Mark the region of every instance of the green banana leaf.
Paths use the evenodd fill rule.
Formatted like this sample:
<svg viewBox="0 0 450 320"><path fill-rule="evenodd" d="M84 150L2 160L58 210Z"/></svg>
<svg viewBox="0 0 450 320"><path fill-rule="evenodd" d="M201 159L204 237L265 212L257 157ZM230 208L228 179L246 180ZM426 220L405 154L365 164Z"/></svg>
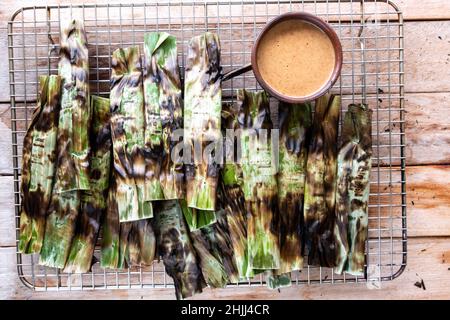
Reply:
<svg viewBox="0 0 450 320"><path fill-rule="evenodd" d="M124 48L119 48L112 53L112 67L110 101L111 105L111 129L113 145L113 157L114 169L113 174L116 180L117 186L116 194L120 221L123 222L149 218L153 216L152 206L151 202L145 201L145 177L146 169L144 137L145 125L145 117L141 66L139 46Z"/></svg>
<svg viewBox="0 0 450 320"><path fill-rule="evenodd" d="M219 167L215 156L220 154L217 149L222 144L220 131L221 125L221 79L222 69L220 65L220 45L218 35L207 32L193 38L189 41L185 72L184 137L186 148L185 152L191 152L187 157L190 164L186 164L186 198L188 206L196 209L214 211L216 207L216 193L219 174Z"/></svg>
<svg viewBox="0 0 450 320"><path fill-rule="evenodd" d="M157 235L157 250L163 261L167 274L173 279L175 287L175 291L177 299L191 297L196 293L201 293L206 284L201 271L196 253L189 235L189 232L178 201L174 200L155 202L155 207L154 228Z"/></svg>
<svg viewBox="0 0 450 320"><path fill-rule="evenodd" d="M172 161L171 153L177 142L172 137L172 133L183 128L181 83L177 58L177 47L176 38L164 32L153 32L144 35L144 78L143 82L144 92L146 124L145 139L147 167L146 172L146 190L145 200L184 199L184 168L182 160Z"/></svg>
<svg viewBox="0 0 450 320"><path fill-rule="evenodd" d="M338 126L340 107L340 97L327 94L316 100L311 140L308 151L307 170L305 185L304 210L306 246L308 250L308 264L326 267L335 267L335 262L336 249L334 240L335 210L335 200L336 180L337 160Z"/></svg>
<svg viewBox="0 0 450 320"><path fill-rule="evenodd" d="M107 204L106 215L103 221L100 265L102 268L117 269L123 269L127 267L146 265L147 266L151 265L154 261L156 248L156 240L151 219L141 219L136 221L122 222L119 221L119 216L116 181L112 179L108 195Z"/></svg>
<svg viewBox="0 0 450 320"><path fill-rule="evenodd" d="M90 150L89 139L90 123L92 114L89 101L89 73L88 54L86 33L82 22L78 20L71 20L68 25L61 33L61 45L58 72L61 78L61 110L59 116L57 140L57 155L55 181L52 192L52 197L46 221L46 231L39 261L41 265L52 267L63 268L69 254L71 244L74 237L76 222L80 212L81 197L82 191L89 190L89 156Z"/></svg>
<svg viewBox="0 0 450 320"><path fill-rule="evenodd" d="M278 196L280 216L280 251L281 263L279 268L276 273L282 274L297 270L301 270L303 265L303 256L302 252L303 240L303 205L304 191L308 145L308 139L310 135L310 129L312 125L312 108L309 103L303 104L290 104L279 102L279 125L280 131L279 154L278 187Z"/></svg>
<svg viewBox="0 0 450 320"><path fill-rule="evenodd" d="M90 157L90 185L91 189L82 193L81 198L81 209L77 224L68 259L64 268L63 272L84 273L90 270L101 219L105 212L108 193L111 164L111 150L112 144L110 126L110 104L109 99L103 98L96 96L91 96L92 124L90 135L91 154Z"/></svg>
<svg viewBox="0 0 450 320"><path fill-rule="evenodd" d="M278 190L276 175L276 166L275 155L272 151L271 137L273 126L270 116L269 101L267 94L263 91L257 92L252 92L244 90L237 90L237 97L239 112L238 121L241 131L241 164L243 176L243 190L248 218L247 223L247 234L249 258L249 267L253 269L265 270L272 269L279 269L280 263L279 230Z"/></svg>
<svg viewBox="0 0 450 320"><path fill-rule="evenodd" d="M238 129L238 110L230 104L224 104L222 111L222 128L223 136L226 137L224 150L226 154L225 162L221 172L221 176L219 181L218 200L219 206L224 214L217 217L219 224L224 216L226 221L222 223L227 225L227 232L229 235L233 252L233 257L237 270L239 276L237 280L229 279L232 282L244 281L254 276L253 270L249 266L247 238L247 213L245 205L245 199L243 191L243 178L241 165L237 161L237 156L235 153L235 144L237 144L236 130Z"/></svg>
<svg viewBox="0 0 450 320"><path fill-rule="evenodd" d="M62 78L61 107L58 129L58 161L54 192L59 193L77 190L89 190L89 155L90 151L89 138L89 125L91 118L91 113L89 101L89 63L86 33L82 21L73 19L65 29L61 31L60 56L58 67L58 73Z"/></svg>
<svg viewBox="0 0 450 320"><path fill-rule="evenodd" d="M365 257L365 246L368 230L368 204L370 189L370 174L372 162L371 110L364 104L351 104L346 112L342 129L342 141L337 160L336 220L335 232L336 240L336 265L335 272L339 274L345 271L350 274L360 276L364 275Z"/></svg>
<svg viewBox="0 0 450 320"><path fill-rule="evenodd" d="M33 113L32 119L24 139L23 145L21 179L21 208L18 250L22 253L40 253L44 238L46 215L50 202L54 176L56 165L56 149L57 131L60 107L60 98L61 78L55 75L39 77L39 90L37 106Z"/></svg>

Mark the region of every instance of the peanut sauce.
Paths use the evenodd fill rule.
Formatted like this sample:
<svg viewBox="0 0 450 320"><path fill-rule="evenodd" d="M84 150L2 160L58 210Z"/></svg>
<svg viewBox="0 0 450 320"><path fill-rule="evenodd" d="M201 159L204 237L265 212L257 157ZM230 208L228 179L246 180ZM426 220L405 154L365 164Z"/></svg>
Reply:
<svg viewBox="0 0 450 320"><path fill-rule="evenodd" d="M257 57L257 62L262 78L276 91L284 95L295 97L301 97L308 96L316 92L322 88L330 78L334 68L335 62L335 55L333 45L330 39L322 30L310 23L293 19L280 22L277 24L266 33L261 40L258 48Z"/></svg>

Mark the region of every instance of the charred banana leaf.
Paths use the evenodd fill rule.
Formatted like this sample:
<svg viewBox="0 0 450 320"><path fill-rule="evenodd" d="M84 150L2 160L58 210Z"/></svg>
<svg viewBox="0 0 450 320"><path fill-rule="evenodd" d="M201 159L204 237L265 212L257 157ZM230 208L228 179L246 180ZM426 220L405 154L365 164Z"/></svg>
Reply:
<svg viewBox="0 0 450 320"><path fill-rule="evenodd" d="M18 249L20 253L38 253L41 251L45 230L46 213L50 202L54 176L56 165L56 147L57 131L60 107L60 99L61 77L53 75L51 76L41 76L39 79L39 92L37 106L33 113L32 119L24 139L22 159L21 194L22 199L21 204L20 227Z"/></svg>
<svg viewBox="0 0 450 320"><path fill-rule="evenodd" d="M371 110L364 104L357 105L351 104L345 116L342 129L342 144L338 156L336 203L336 225L335 229L336 245L336 273L340 274L344 271L353 275L363 275L365 262L365 245L368 229L368 204L370 188L370 174L372 162L371 117Z"/></svg>
<svg viewBox="0 0 450 320"><path fill-rule="evenodd" d="M172 134L177 130L181 129L183 124L182 111L181 85L177 55L177 45L175 37L163 32L155 32L144 35L144 78L143 82L144 90L146 124L145 139L147 167L146 174L146 200L184 199L184 170L182 159L174 162L171 157L171 153L177 141L172 139Z"/></svg>
<svg viewBox="0 0 450 320"><path fill-rule="evenodd" d="M58 69L62 84L61 101L61 107L59 118L57 140L57 160L55 182L52 192L52 199L49 207L44 240L39 263L44 266L63 268L69 254L71 243L73 239L77 220L80 210L81 192L89 189L89 161L88 157L90 152L89 137L91 114L89 99L89 72L87 42L86 35L82 22L73 19L61 33L61 41L60 58Z"/></svg>
<svg viewBox="0 0 450 320"><path fill-rule="evenodd" d="M208 32L202 35L192 38L189 44L186 65L185 82L184 137L186 146L190 153L186 167L187 191L187 202L189 207L205 210L216 210L216 193L219 170L218 162L216 158L221 156L218 149L222 144L220 131L221 125L221 81L222 69L220 65L220 45L218 35Z"/></svg>
<svg viewBox="0 0 450 320"><path fill-rule="evenodd" d="M155 229L157 233L158 253L162 258L167 274L173 278L177 299L186 298L202 291L206 284L201 271L196 253L189 236L189 232L182 213L178 200L176 200L158 202L155 206Z"/></svg>
<svg viewBox="0 0 450 320"><path fill-rule="evenodd" d="M218 199L217 200L220 208L225 213L218 215L218 222L228 226L228 231L233 251L233 258L238 272L239 278L236 282L240 280L244 280L254 276L253 271L249 268L247 238L247 215L245 205L245 199L243 191L243 179L241 166L237 162L237 156L235 153L235 146L238 142L236 135L236 130L238 129L237 110L233 105L224 105L222 112L222 128L225 138L225 145L224 149L227 155L223 169L221 171L221 177L219 181ZM221 222L224 216L227 221Z"/></svg>
<svg viewBox="0 0 450 320"><path fill-rule="evenodd" d="M327 94L316 100L315 111L311 141L309 146L307 164L307 171L305 185L304 210L306 246L308 250L308 265L318 265L324 267L334 267L336 250L334 238L335 214L335 201L337 158L337 141L338 125L340 106L340 97Z"/></svg>
<svg viewBox="0 0 450 320"><path fill-rule="evenodd" d="M144 144L145 118L140 54L139 47L129 47L124 49L120 48L112 53L112 67L110 101L111 105L111 130L113 145L113 157L114 169L113 174L116 180L117 186L116 194L120 221L123 222L149 218L153 216L152 203L145 201L145 176L146 166Z"/></svg>
<svg viewBox="0 0 450 320"><path fill-rule="evenodd" d="M195 231L190 234L194 248L198 256L199 264L204 278L209 286L213 288L221 288L225 287L229 280L228 276L222 263L221 253L215 242L214 228L211 225Z"/></svg>
<svg viewBox="0 0 450 320"><path fill-rule="evenodd" d="M238 90L237 95L239 110L238 122L241 129L241 137L243 184L243 189L248 217L247 232L249 259L249 268L262 270L271 269L278 269L280 265L279 230L278 190L276 176L276 162L272 150L271 137L273 125L270 118L269 100L266 92L251 92L244 90Z"/></svg>
<svg viewBox="0 0 450 320"><path fill-rule="evenodd" d="M276 273L280 274L302 269L303 263L302 247L303 227L303 204L309 132L312 124L312 113L310 104L292 105L280 102L279 107L280 138L279 149L278 194L280 217L280 248L281 264Z"/></svg>
<svg viewBox="0 0 450 320"><path fill-rule="evenodd" d="M58 162L55 181L54 192L58 193L76 190L89 190L89 154L90 150L89 141L89 126L91 117L91 113L89 101L89 70L87 40L85 30L82 22L78 20L72 20L66 28L61 33L61 41L60 58L58 68L58 72L62 79L61 108L59 119L58 134L58 148L60 148L59 154L64 154L64 156L58 158Z"/></svg>
<svg viewBox="0 0 450 320"><path fill-rule="evenodd" d="M126 246L121 239L127 239L124 235L126 232L121 233L121 227L128 223L126 222L120 223L118 207L116 196L116 184L112 176L108 194L106 211L102 226L102 231L101 252L100 265L102 268L117 269L121 269L125 268L125 250Z"/></svg>
<svg viewBox="0 0 450 320"><path fill-rule="evenodd" d="M108 197L106 215L103 221L100 265L102 268L121 269L127 267L145 265L151 265L155 259L156 239L150 219L142 219L137 221L119 222L119 216L118 205L116 195L117 190L114 179L110 186Z"/></svg>
<svg viewBox="0 0 450 320"><path fill-rule="evenodd" d="M218 219L216 223L190 233L192 241L198 255L203 276L208 284L213 288L220 288L225 286L229 282L239 282L239 276L234 256L232 241L230 236L228 223L226 219L226 212L220 209L217 213Z"/></svg>
<svg viewBox="0 0 450 320"><path fill-rule="evenodd" d="M100 220L105 211L109 185L111 162L111 150L112 144L110 126L110 104L109 99L103 98L96 96L91 96L92 124L90 135L90 144L91 148L90 163L90 185L91 189L83 192L81 196L81 212L77 222L77 225L69 256L64 268L64 272L82 273L90 270L92 263L93 253L99 230Z"/></svg>
<svg viewBox="0 0 450 320"><path fill-rule="evenodd" d="M63 268L67 260L70 250L72 241L74 237L77 219L80 212L81 198L82 191L76 190L59 193L53 192L46 222L46 228L44 240L40 255L39 264L50 267Z"/></svg>

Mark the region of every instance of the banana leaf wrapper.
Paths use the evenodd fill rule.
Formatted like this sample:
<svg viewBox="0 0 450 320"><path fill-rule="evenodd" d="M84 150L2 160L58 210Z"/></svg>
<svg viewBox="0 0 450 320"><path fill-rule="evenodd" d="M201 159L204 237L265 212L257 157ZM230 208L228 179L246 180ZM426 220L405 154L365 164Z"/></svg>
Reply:
<svg viewBox="0 0 450 320"><path fill-rule="evenodd" d="M144 138L145 122L144 101L139 47L129 47L124 49L120 48L112 53L112 67L110 101L111 105L111 130L113 145L113 163L114 167L113 174L116 180L117 188L116 193L120 222L133 221L153 217L152 203L145 200L145 177L146 167Z"/></svg>
<svg viewBox="0 0 450 320"><path fill-rule="evenodd" d="M340 107L340 97L327 94L316 100L315 111L311 139L308 152L306 181L305 182L304 210L306 247L308 250L308 265L318 265L324 267L335 267L336 251L334 237L335 215L336 171L337 171L337 148L338 126Z"/></svg>
<svg viewBox="0 0 450 320"><path fill-rule="evenodd" d="M82 191L77 190L60 193L53 192L51 202L48 211L48 215L46 221L45 235L43 245L40 254L39 264L44 266L58 268L63 268L67 260L75 233L77 220L81 210L81 199Z"/></svg>
<svg viewBox="0 0 450 320"><path fill-rule="evenodd" d="M181 208L177 200L160 201L155 204L155 213L154 222L157 235L157 249L158 253L162 258L167 274L173 279L175 287L175 291L177 299L190 297L197 293L201 293L206 284L201 271L195 249L192 244L187 226L185 222Z"/></svg>
<svg viewBox="0 0 450 320"><path fill-rule="evenodd" d="M249 266L247 238L247 215L243 190L243 177L241 165L237 163L237 156L235 152L235 145L240 143L235 134L238 127L238 110L231 105L224 105L222 111L222 131L225 138L226 136L224 149L226 153L227 157L221 172L221 176L219 182L218 198L219 208L225 213L218 216L218 222L222 221L223 217L227 220L222 224L227 225L227 231L229 235L233 252L233 257L239 277L236 282L248 279L254 276L253 270ZM231 278L230 282L235 282Z"/></svg>
<svg viewBox="0 0 450 320"><path fill-rule="evenodd" d="M153 32L144 35L144 67L143 80L146 121L145 140L145 156L147 163L147 167L145 180L146 188L145 200L183 199L185 195L184 189L184 168L182 160L172 161L171 153L178 141L172 140L172 134L177 130L181 130L183 125L181 84L177 56L177 47L176 38L164 32Z"/></svg>
<svg viewBox="0 0 450 320"><path fill-rule="evenodd" d="M81 273L90 271L95 246L97 239L100 224L100 220L104 214L106 209L106 201L108 193L112 155L111 157L111 150L112 144L110 126L110 104L109 99L103 98L96 96L91 96L92 124L90 135L90 144L91 148L90 163L90 189L83 192L81 196L81 209L77 224L68 259L63 271L66 272Z"/></svg>
<svg viewBox="0 0 450 320"><path fill-rule="evenodd" d="M92 114L89 101L89 73L87 39L83 24L78 20L72 20L61 33L61 45L58 69L62 84L61 97L61 108L59 116L57 139L57 155L55 180L52 192L52 198L48 210L45 235L40 257L39 264L50 267L63 268L68 256L74 235L77 219L80 212L81 195L83 190L89 190L89 158L90 149L89 140L90 122Z"/></svg>
<svg viewBox="0 0 450 320"><path fill-rule="evenodd" d="M20 225L18 249L20 253L40 253L45 232L45 228L46 214L50 203L54 177L56 166L56 145L60 106L60 98L61 78L55 75L39 77L39 92L37 106L33 113L32 119L24 139L23 146L21 180L21 206Z"/></svg>
<svg viewBox="0 0 450 320"><path fill-rule="evenodd" d="M220 288L225 287L228 282L239 282L239 275L234 257L233 247L225 210L221 209L216 213L218 217L217 222L195 231L191 233L191 238L199 259L202 273L208 285L214 288Z"/></svg>
<svg viewBox="0 0 450 320"><path fill-rule="evenodd" d="M301 270L303 266L303 256L302 252L303 240L303 207L304 191L308 145L308 140L312 123L312 109L310 104L287 104L280 101L279 108L279 122L280 132L279 155L278 184L278 196L280 216L280 249L281 263L279 268L276 273L282 274L297 270ZM278 279L282 284L282 279Z"/></svg>
<svg viewBox="0 0 450 320"><path fill-rule="evenodd" d="M212 224L216 222L216 215L215 211L205 210L201 210L194 208L189 207L185 199L180 200L180 205L182 209L183 214L187 224L190 231L194 231L204 227Z"/></svg>
<svg viewBox="0 0 450 320"><path fill-rule="evenodd" d="M336 218L335 234L336 240L336 265L335 272L339 274L345 271L350 274L360 276L364 275L365 257L365 246L368 230L368 205L370 189L370 174L372 163L371 110L364 104L357 105L351 104L345 116L342 129L342 142L339 152L337 162Z"/></svg>
<svg viewBox="0 0 450 320"><path fill-rule="evenodd" d="M222 143L220 130L221 126L221 83L222 69L220 65L220 45L218 35L208 32L189 40L185 75L184 134L186 149L190 150L190 155L183 155L187 158L186 171L186 198L188 206L196 209L212 211L216 209L216 193L219 174L219 167L216 156L220 155L219 149Z"/></svg>
<svg viewBox="0 0 450 320"><path fill-rule="evenodd" d="M124 222L120 222L116 192L117 194L117 188L114 179L112 179L108 194L107 203L106 215L103 221L100 265L102 268L117 269L123 269L127 267L139 266L143 265L148 266L152 264L155 258L156 244L156 239L152 224L151 219L143 219L135 221Z"/></svg>
<svg viewBox="0 0 450 320"><path fill-rule="evenodd" d="M73 20L61 31L60 56L58 67L58 72L62 79L61 108L58 129L58 160L54 192L58 193L76 190L89 190L89 155L90 151L89 136L91 113L89 101L89 71L87 39L83 24L80 20Z"/></svg>
<svg viewBox="0 0 450 320"><path fill-rule="evenodd" d="M268 96L265 92L251 92L244 90L238 90L237 95L239 110L238 122L241 129L241 164L243 176L243 191L245 199L247 215L247 234L249 258L249 268L264 270L271 269L278 269L280 264L279 229L278 190L276 175L276 162L272 151L271 132L273 125L271 121Z"/></svg>
<svg viewBox="0 0 450 320"><path fill-rule="evenodd" d="M276 272L271 271L267 271L265 280L266 282L266 286L271 289L278 289L288 287L292 286L292 282L290 273L287 273L279 274Z"/></svg>

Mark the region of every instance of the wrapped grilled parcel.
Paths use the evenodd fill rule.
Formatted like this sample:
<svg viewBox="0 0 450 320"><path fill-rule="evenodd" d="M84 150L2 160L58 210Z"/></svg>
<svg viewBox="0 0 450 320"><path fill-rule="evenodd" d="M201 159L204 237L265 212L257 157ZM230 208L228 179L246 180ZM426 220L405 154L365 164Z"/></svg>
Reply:
<svg viewBox="0 0 450 320"><path fill-rule="evenodd" d="M303 251L302 253L304 234L303 207L307 154L310 135L310 131L312 124L312 108L309 103L303 104L288 104L283 102L279 102L279 110L278 114L280 131L278 180L278 197L280 216L279 238L280 244L280 268L268 273L266 280L268 287L273 289L290 286L291 282L290 271L302 270L303 264Z"/></svg>
<svg viewBox="0 0 450 320"><path fill-rule="evenodd" d="M216 207L216 194L219 171L216 156L220 156L220 152L214 149L220 148L222 143L220 133L221 123L221 81L222 69L220 65L220 45L218 35L208 32L190 39L188 47L185 76L184 121L184 141L186 145L185 152L191 153L185 156L189 162L186 166L186 198L188 206L197 209L214 211Z"/></svg>
<svg viewBox="0 0 450 320"><path fill-rule="evenodd" d="M241 130L241 163L243 175L243 188L248 218L247 223L247 231L249 267L253 269L279 269L280 265L279 230L279 219L276 172L276 162L272 151L271 136L272 123L270 117L269 101L266 92L252 92L244 90L237 90L237 98L239 110L238 123Z"/></svg>
<svg viewBox="0 0 450 320"><path fill-rule="evenodd" d="M116 194L120 222L132 221L153 217L151 202L145 200L145 177L146 167L144 143L145 120L140 52L138 47L133 46L124 49L120 48L114 51L112 55L112 67L110 101L111 117L111 128L113 147L113 173L117 187Z"/></svg>
<svg viewBox="0 0 450 320"><path fill-rule="evenodd" d="M218 222L225 216L232 247L233 249L233 255L239 276L239 280L245 280L253 276L253 271L249 266L247 238L247 215L243 190L243 178L241 165L237 161L237 155L234 150L238 148L238 139L240 138L235 135L238 128L238 110L230 104L225 104L222 110L222 131L225 138L225 145L224 149L226 157L219 182L218 201L220 210L223 210L224 214L218 215Z"/></svg>
<svg viewBox="0 0 450 320"><path fill-rule="evenodd" d="M90 190L83 191L81 198L81 206L74 237L68 258L63 271L66 272L79 273L88 272L91 267L94 249L98 234L100 225L100 220L105 212L109 186L111 163L111 148L112 144L111 139L110 122L110 103L109 99L96 96L91 96L90 100L92 113L92 122L90 136L90 143L91 149L90 160L90 176L89 178Z"/></svg>
<svg viewBox="0 0 450 320"><path fill-rule="evenodd" d="M91 114L89 99L89 73L87 39L83 24L77 20L71 20L67 28L61 31L61 45L58 72L61 77L61 108L59 116L57 142L57 150L56 171L51 202L47 214L45 235L40 257L39 263L44 266L63 268L69 254L70 246L74 236L76 223L80 210L81 193L89 188L89 161L88 157L90 152L89 137Z"/></svg>
<svg viewBox="0 0 450 320"><path fill-rule="evenodd" d="M144 65L143 80L146 122L145 137L145 156L147 163L145 182L145 200L184 199L184 166L181 158L175 161L170 155L178 141L171 136L176 134L183 126L181 89L181 85L177 55L177 47L176 38L164 32L153 32L144 35Z"/></svg>
<svg viewBox="0 0 450 320"><path fill-rule="evenodd" d="M279 107L280 138L279 149L278 192L278 196L280 215L280 256L281 260L280 269L276 270L278 274L285 273L301 269L303 265L303 256L302 252L303 240L303 205L307 155L308 151L308 141L312 124L312 108L310 104L292 105L280 102Z"/></svg>
<svg viewBox="0 0 450 320"><path fill-rule="evenodd" d="M106 215L103 221L100 266L103 268L118 269L122 269L126 267L144 265L151 265L155 257L156 243L155 233L154 233L151 219L142 219L134 221L122 222L119 221L118 199L116 195L117 189L115 179L112 177L108 194Z"/></svg>
<svg viewBox="0 0 450 320"><path fill-rule="evenodd" d="M56 147L57 133L60 105L60 98L61 78L55 75L39 77L39 90L37 106L33 113L31 122L24 138L22 155L21 188L21 204L20 225L18 249L20 253L38 253L41 251L45 230L46 213L50 202L53 183L53 178L56 166Z"/></svg>
<svg viewBox="0 0 450 320"><path fill-rule="evenodd" d="M336 220L335 234L336 240L336 265L335 272L339 274L346 272L353 275L363 275L365 262L365 242L367 238L368 226L368 204L370 189L369 181L372 162L371 117L371 111L367 105L361 104L357 105L351 104L346 112L342 129L342 141L337 160Z"/></svg>
<svg viewBox="0 0 450 320"><path fill-rule="evenodd" d="M195 250L190 239L188 228L185 221L178 200L170 200L168 201L160 201L155 204L155 215L154 220L155 230L157 234L158 253L162 258L167 274L173 278L177 299L190 297L196 293L201 293L206 284L201 271Z"/></svg>
<svg viewBox="0 0 450 320"><path fill-rule="evenodd" d="M336 171L337 165L337 141L338 125L340 106L340 97L327 94L316 100L311 139L308 152L304 197L304 206L305 234L306 239L305 244L308 251L308 265L318 265L324 267L333 267L335 264L335 244L334 240L335 210Z"/></svg>

